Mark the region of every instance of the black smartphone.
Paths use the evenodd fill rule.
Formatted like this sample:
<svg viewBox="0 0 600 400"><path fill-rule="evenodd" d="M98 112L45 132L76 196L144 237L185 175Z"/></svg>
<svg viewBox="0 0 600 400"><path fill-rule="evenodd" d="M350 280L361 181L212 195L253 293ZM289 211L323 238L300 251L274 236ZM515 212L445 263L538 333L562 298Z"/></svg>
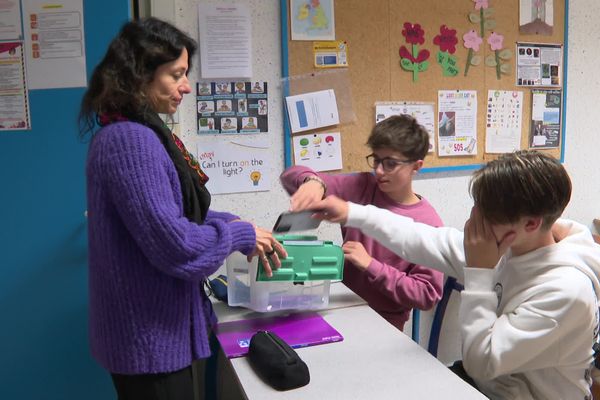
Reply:
<svg viewBox="0 0 600 400"><path fill-rule="evenodd" d="M273 228L273 233L286 233L295 231L299 231L315 229L319 226L321 220L312 218L311 217L317 210L305 210L298 212L285 212L280 214Z"/></svg>

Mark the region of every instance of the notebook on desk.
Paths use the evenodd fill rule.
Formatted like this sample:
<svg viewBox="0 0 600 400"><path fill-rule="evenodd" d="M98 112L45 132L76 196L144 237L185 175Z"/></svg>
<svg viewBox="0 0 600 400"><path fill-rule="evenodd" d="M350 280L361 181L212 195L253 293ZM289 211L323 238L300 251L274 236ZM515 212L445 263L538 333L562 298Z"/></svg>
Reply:
<svg viewBox="0 0 600 400"><path fill-rule="evenodd" d="M260 318L226 322L218 324L215 330L218 339L225 354L229 358L241 357L247 354L251 337L258 331L265 330L274 332L293 348L303 347L335 342L343 340L343 336L317 313L303 313L283 316Z"/></svg>

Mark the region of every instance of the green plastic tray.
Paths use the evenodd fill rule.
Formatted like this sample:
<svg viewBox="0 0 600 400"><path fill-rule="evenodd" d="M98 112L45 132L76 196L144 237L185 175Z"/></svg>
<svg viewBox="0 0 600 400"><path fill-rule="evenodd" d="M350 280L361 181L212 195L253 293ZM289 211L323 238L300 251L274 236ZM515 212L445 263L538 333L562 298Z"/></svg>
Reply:
<svg viewBox="0 0 600 400"><path fill-rule="evenodd" d="M278 270L273 268L273 263L269 260L270 264L273 269L273 276L269 279L264 272L260 260L257 269L257 281L282 281L297 282L323 280L341 280L343 277L343 269L344 261L343 250L332 242L320 240L315 236L301 235L284 235L275 237L284 246L289 256L285 259L281 260L281 266Z"/></svg>

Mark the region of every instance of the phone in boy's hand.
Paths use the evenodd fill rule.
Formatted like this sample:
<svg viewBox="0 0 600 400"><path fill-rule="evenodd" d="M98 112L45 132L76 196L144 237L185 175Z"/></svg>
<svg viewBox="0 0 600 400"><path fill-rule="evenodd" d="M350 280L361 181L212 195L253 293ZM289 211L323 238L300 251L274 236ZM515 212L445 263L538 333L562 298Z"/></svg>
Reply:
<svg viewBox="0 0 600 400"><path fill-rule="evenodd" d="M285 212L280 214L273 228L273 233L285 233L297 231L316 229L320 225L321 220L310 217L318 210L304 210L297 212Z"/></svg>

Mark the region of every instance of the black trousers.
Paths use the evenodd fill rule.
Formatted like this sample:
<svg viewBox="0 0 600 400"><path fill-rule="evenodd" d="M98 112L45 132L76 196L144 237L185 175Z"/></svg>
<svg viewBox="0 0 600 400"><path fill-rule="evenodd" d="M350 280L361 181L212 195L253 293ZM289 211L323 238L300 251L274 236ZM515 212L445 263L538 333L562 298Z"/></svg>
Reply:
<svg viewBox="0 0 600 400"><path fill-rule="evenodd" d="M111 374L114 386L118 395L118 400L194 400L194 396L192 367L190 366L181 370L169 373L134 375Z"/></svg>

